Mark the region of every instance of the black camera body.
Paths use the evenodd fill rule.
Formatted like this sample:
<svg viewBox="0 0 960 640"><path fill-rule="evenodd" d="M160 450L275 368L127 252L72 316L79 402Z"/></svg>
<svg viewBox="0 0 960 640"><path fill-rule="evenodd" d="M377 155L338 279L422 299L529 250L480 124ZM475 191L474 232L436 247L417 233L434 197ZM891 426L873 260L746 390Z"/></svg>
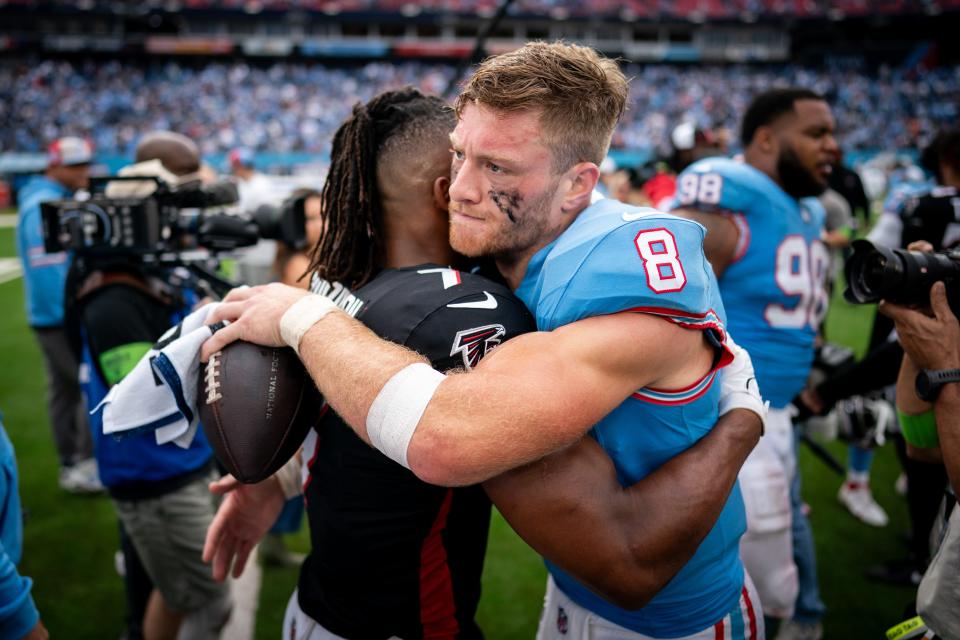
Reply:
<svg viewBox="0 0 960 640"><path fill-rule="evenodd" d="M306 244L305 220L302 200L289 199L280 207L262 207L252 214L236 212L226 213L218 208L236 203L238 196L236 185L228 180L203 186L199 181L173 186L156 177L130 176L91 179L90 198L54 201L40 204L46 252L71 251L75 253L71 280L75 290L85 276L98 270L135 272L141 275L151 275L166 283L180 267L185 268L204 293L222 296L236 285L217 274L218 254L253 245L263 238L279 240L299 248ZM108 184L138 183L133 190L119 188L118 192L141 192L142 186L152 186L149 195L114 197L108 193Z"/></svg>
<svg viewBox="0 0 960 640"><path fill-rule="evenodd" d="M277 208L260 208L252 215L208 211L212 208L237 203L238 197L236 185L228 181L205 185L195 182L174 187L155 177L130 176L91 179L91 197L83 200L72 199L48 202L41 205L45 250L50 253L68 250L84 255L108 257L172 254L199 248L220 252L253 245L261 238L278 239L292 245L304 245L305 228L302 204L298 209L293 203ZM141 197L109 197L107 186L125 182L152 183L156 186L149 195Z"/></svg>
<svg viewBox="0 0 960 640"><path fill-rule="evenodd" d="M867 240L857 240L852 245L853 253L845 262L845 272L847 287L843 295L848 302L860 304L873 303L883 299L897 304L909 306L928 306L931 286L939 280L945 283L950 307L954 314L960 317L960 249L938 252L922 252L888 248L875 245Z"/></svg>

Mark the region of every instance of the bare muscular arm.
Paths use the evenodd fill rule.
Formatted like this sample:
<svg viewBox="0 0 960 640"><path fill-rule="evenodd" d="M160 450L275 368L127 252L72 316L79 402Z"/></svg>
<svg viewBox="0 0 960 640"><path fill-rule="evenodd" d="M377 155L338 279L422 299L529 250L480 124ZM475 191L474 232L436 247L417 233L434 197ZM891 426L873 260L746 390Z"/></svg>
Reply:
<svg viewBox="0 0 960 640"><path fill-rule="evenodd" d="M746 410L735 410L723 417L712 431L692 448L677 456L634 485L624 488L618 483L612 461L593 438L586 438L564 450L486 481L483 486L507 521L529 545L615 605L632 610L642 607L671 580L690 559L716 521L735 482L739 469L761 435L759 416Z"/></svg>
<svg viewBox="0 0 960 640"><path fill-rule="evenodd" d="M424 481L444 485L473 484L571 445L633 392L647 385L675 388L690 384L706 373L712 362L713 352L700 332L684 329L651 315L626 313L584 319L552 331L527 334L503 344L470 373L449 376L441 383L417 426L406 455L411 469ZM347 315L333 312L312 326L300 343L301 359L331 406L367 442L365 419L370 407L383 385L397 372L412 363L426 361L417 354L382 339ZM264 344L283 345L279 332L279 318L303 293L281 285L270 285L232 293L211 319L234 321L204 344L204 356L237 338Z"/></svg>
<svg viewBox="0 0 960 640"><path fill-rule="evenodd" d="M704 252L714 271L718 279L733 260L739 240L740 232L738 228L728 216L713 212L706 212L693 209L677 209L669 213L693 220L701 224L708 230L704 242Z"/></svg>
<svg viewBox="0 0 960 640"><path fill-rule="evenodd" d="M919 369L938 370L956 369L960 364L960 325L949 304L944 283L938 281L930 290L930 315L922 311L892 304L885 301L881 302L880 311L894 320L900 342L904 348L905 355L897 386L897 405L905 413L920 414L931 405L916 397L913 382ZM939 450L925 450L929 457L920 458L934 462L939 455L945 465L954 490L960 489L960 422L957 418L960 401L957 384L951 383L943 386L933 405L939 442ZM924 450L912 449L912 453L923 455ZM910 247L919 248L914 242Z"/></svg>

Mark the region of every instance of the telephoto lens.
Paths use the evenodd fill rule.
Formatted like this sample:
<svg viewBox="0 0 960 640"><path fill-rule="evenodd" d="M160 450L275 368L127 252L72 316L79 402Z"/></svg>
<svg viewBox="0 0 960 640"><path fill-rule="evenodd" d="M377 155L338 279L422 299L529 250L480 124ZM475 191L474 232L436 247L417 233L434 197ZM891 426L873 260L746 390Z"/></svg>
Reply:
<svg viewBox="0 0 960 640"><path fill-rule="evenodd" d="M960 277L960 252L918 252L877 246L866 240L857 240L852 244L853 254L846 260L845 271L847 285L844 296L847 301L858 304L875 303L882 299L898 304L912 306L926 306L929 302L929 290L936 281L943 281L946 285L951 307L956 314L960 307L960 291L954 282Z"/></svg>

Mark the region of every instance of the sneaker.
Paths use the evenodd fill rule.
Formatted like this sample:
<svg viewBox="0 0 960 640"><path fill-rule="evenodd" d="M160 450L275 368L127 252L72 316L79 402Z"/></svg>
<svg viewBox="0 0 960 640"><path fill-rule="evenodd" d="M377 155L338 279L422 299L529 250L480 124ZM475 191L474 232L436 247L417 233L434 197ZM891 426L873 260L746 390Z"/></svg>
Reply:
<svg viewBox="0 0 960 640"><path fill-rule="evenodd" d="M100 481L95 460L90 458L80 461L73 465L61 468L58 482L61 489L74 494L89 494L102 492L104 488Z"/></svg>
<svg viewBox="0 0 960 640"><path fill-rule="evenodd" d="M114 567L117 574L122 578L126 578L126 570L125 559L122 550L117 550L114 555Z"/></svg>
<svg viewBox="0 0 960 640"><path fill-rule="evenodd" d="M888 522L888 516L881 506L875 501L870 490L869 485L850 482L845 482L841 487L838 494L838 500L856 517L865 523L877 527L885 527Z"/></svg>
<svg viewBox="0 0 960 640"><path fill-rule="evenodd" d="M908 480L907 475L902 471L895 482L894 488L897 495L904 497L907 495L908 487Z"/></svg>
<svg viewBox="0 0 960 640"><path fill-rule="evenodd" d="M781 624L775 640L820 640L823 636L823 630L821 622L803 622L795 620L786 620Z"/></svg>
<svg viewBox="0 0 960 640"><path fill-rule="evenodd" d="M917 587L920 583L925 569L912 559L906 558L872 566L865 571L865 577L871 580L895 585Z"/></svg>

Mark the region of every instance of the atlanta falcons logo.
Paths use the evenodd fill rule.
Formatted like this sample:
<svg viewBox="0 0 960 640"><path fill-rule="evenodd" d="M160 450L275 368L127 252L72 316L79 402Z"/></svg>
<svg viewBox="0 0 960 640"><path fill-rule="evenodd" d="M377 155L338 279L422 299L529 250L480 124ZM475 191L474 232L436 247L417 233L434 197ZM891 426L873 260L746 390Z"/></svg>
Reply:
<svg viewBox="0 0 960 640"><path fill-rule="evenodd" d="M453 356L459 352L462 356L464 365L468 371L478 364L487 353L499 344L505 333L505 328L498 324L493 324L465 330L458 332L455 337L450 355Z"/></svg>

